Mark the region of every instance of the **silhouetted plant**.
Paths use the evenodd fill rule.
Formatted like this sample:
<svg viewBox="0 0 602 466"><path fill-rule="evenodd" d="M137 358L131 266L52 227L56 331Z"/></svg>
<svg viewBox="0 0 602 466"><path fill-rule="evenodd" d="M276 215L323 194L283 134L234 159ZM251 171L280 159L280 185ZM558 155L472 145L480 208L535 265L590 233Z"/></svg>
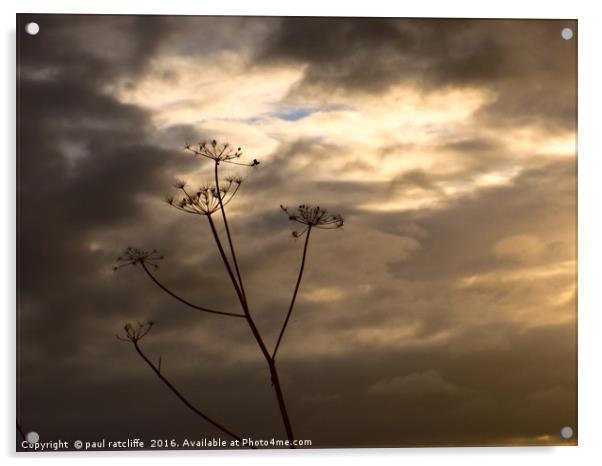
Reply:
<svg viewBox="0 0 602 466"><path fill-rule="evenodd" d="M150 331L155 324L152 320L145 323L138 322L135 326L128 322L124 327L124 336L116 335L119 340L132 343L132 344L139 355L147 364L159 378L190 410L223 432L242 442L242 438L208 416L199 410L183 396L180 392L161 372L161 358L159 358L157 366L152 362L141 349L139 343Z"/></svg>
<svg viewBox="0 0 602 466"><path fill-rule="evenodd" d="M255 158L250 163L240 162L243 153L240 147L236 148L227 143L221 143L214 140L193 145L186 144L185 149L195 156L211 160L214 165L214 178L213 182L192 190L185 181L178 181L175 186L177 193L167 198L167 203L179 211L206 217L219 254L241 307L242 313L221 311L194 304L174 293L159 281L151 271L158 268L157 261L164 258L155 250L150 252L130 247L118 258L115 270L131 265L135 266L139 265L156 285L171 296L192 309L213 314L245 319L267 364L290 448L295 448L293 430L286 406L276 364L276 356L291 317L304 271L311 231L315 229L338 229L343 227L343 218L339 215L333 215L317 206L300 205L295 211L281 206L291 221L304 225L302 231L292 231L295 238L305 237L300 267L292 297L274 348L270 351L254 321L247 298L225 208L236 195L243 181L241 177L235 176L228 177L220 181L219 168L222 163L253 167L260 164ZM135 326L128 324L124 327L124 336L117 336L120 340L132 343L139 355L155 373L186 406L198 415L232 437L240 440L238 436L201 412L188 401L161 372L160 361L156 366L142 351L138 342L149 333L155 323L149 322L144 324L139 323ZM219 211L224 225L228 252L217 230L213 216Z"/></svg>

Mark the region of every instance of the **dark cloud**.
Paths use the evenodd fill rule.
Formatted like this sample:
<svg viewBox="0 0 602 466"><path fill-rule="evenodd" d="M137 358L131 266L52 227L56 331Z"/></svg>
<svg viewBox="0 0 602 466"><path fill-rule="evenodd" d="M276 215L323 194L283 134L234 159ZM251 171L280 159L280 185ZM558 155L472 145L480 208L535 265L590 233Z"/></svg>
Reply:
<svg viewBox="0 0 602 466"><path fill-rule="evenodd" d="M476 153L482 154L500 148L500 143L496 140L485 138L474 138L470 139L464 139L447 144L441 149L449 149L460 152Z"/></svg>
<svg viewBox="0 0 602 466"><path fill-rule="evenodd" d="M24 40L19 40L19 72L26 72L33 70L56 69L64 78L71 74L83 78L80 85L93 85L112 78L117 74L135 75L145 67L149 58L155 54L160 46L173 32L177 27L169 17L155 16L82 15L23 14L18 17L18 33ZM38 21L41 25L39 36L29 37L21 27L31 21Z"/></svg>
<svg viewBox="0 0 602 466"><path fill-rule="evenodd" d="M266 42L266 46L257 59L261 62L296 61L309 64L303 83L348 88L352 90L378 91L391 85L409 80L413 83L423 82L437 84L475 84L495 78L504 68L505 55L499 44L489 38L487 33L478 35L478 42L473 32L475 28L484 29L473 21L441 20L428 21L404 19L354 18L287 18Z"/></svg>
<svg viewBox="0 0 602 466"><path fill-rule="evenodd" d="M154 195L164 182L160 177L173 153L145 144L150 121L147 114L139 108L122 104L104 92L103 85L120 73L134 74L140 71L153 49L141 47L151 38L157 39L157 20L150 19L142 26L137 18L21 15L18 19L19 42L18 137L18 180L19 242L18 261L20 369L19 384L50 364L60 367L85 347L90 338L91 322L100 315L118 315L135 302L124 292L122 308L103 286L102 273L109 269L116 250L96 251L93 244L100 232L129 225L140 220L140 197L146 192ZM85 39L122 25L127 33L123 40L134 47L134 57L102 56L102 49L96 49L97 57L83 48L91 43ZM24 426L36 422L27 412L34 407L42 393L38 390L34 396L19 396L19 408ZM28 36L23 31L25 23L35 19L43 25L39 36ZM69 398L65 397L57 404L64 406Z"/></svg>
<svg viewBox="0 0 602 466"><path fill-rule="evenodd" d="M457 277L497 270L505 264L493 259L493 247L497 241L517 233L527 233L547 237L550 242L549 247L558 247L557 241L564 241L564 260L573 259L574 226L576 205L575 163L571 162L555 163L523 173L509 185L484 189L476 197L468 196L451 203L443 210L424 209L409 215L400 216L400 221L416 223L418 230L430 232L421 239L423 252L392 266L393 274L411 280L449 278L449 273ZM475 234L467 236L466 231L468 226L475 229ZM573 222L567 222L567 212L573 212L571 218ZM549 256L558 261L558 253ZM407 228L400 226L401 232Z"/></svg>
<svg viewBox="0 0 602 466"><path fill-rule="evenodd" d="M461 348L472 341L480 340L493 329L480 326L457 334L452 340L440 345L384 353L370 351L363 347L352 358L323 360L320 365L297 369L302 373L294 381L305 385L305 393L320 393L328 401L320 404L325 410L317 410L308 424L320 423L327 428L327 444L342 446L395 446L470 445L495 444L495 438L515 439L516 444L540 444L542 435L557 436L557 429L546 426L557 426L567 422L574 423L574 411L576 403L575 373L559 370L555 357L562 364L572 364L576 356L574 350L575 328L559 326L536 327L523 331L510 327L499 326L494 333L505 335L507 348L481 348L467 360ZM543 408L547 396L563 405L558 411ZM370 431L382 432L378 438L368 442L365 434ZM397 383L392 393L377 388ZM340 374L335 382L329 375L333 370ZM390 375L382 379L384 372ZM555 348L553 342L561 345Z"/></svg>
<svg viewBox="0 0 602 466"><path fill-rule="evenodd" d="M425 91L447 87L477 87L487 89L497 94L495 101L481 110L482 115L504 125L515 125L534 120L551 129L576 127L576 41L565 41L560 38L560 28L569 26L576 30L576 22L557 20L470 20L452 19L434 20L378 18L286 18L266 41L264 48L257 54L257 64L300 62L308 66L296 93L325 95L332 89L364 93L377 93L395 85L408 84Z"/></svg>

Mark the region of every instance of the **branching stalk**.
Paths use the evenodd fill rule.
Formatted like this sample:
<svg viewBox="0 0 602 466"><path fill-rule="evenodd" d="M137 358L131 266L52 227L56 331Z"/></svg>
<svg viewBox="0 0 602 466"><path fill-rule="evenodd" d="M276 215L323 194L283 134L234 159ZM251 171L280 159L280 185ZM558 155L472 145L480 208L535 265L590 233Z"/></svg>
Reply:
<svg viewBox="0 0 602 466"><path fill-rule="evenodd" d="M298 275L291 302L284 322L271 357L274 361L278 350L293 310L300 285L304 270L306 260L309 241L312 225L307 228L301 263Z"/></svg>
<svg viewBox="0 0 602 466"><path fill-rule="evenodd" d="M153 275L148 266L158 267L157 261L164 258L155 250L149 251L128 246L122 256L118 257L114 271L130 265L140 264L145 272L158 287L181 303L199 311L233 317L245 318L267 364L290 447L295 448L293 431L284 398L277 369L276 356L291 318L302 279L306 262L310 235L313 228L328 230L343 228L344 221L342 215L334 215L319 207L302 204L295 208L281 207L291 221L301 225L301 229L293 232L293 237L298 238L306 234L298 276L288 310L272 353L268 349L250 311L233 240L225 209L239 189L242 177L227 177L222 190L219 179L219 166L222 162L251 167L256 167L260 163L255 159L249 163L236 162L242 155L242 149L234 147L227 143L220 144L215 140L198 143L198 147L187 144L184 148L195 155L214 160L215 185L205 185L193 191L186 189L186 181L178 181L175 187L179 190L177 197L168 196L167 203L178 210L191 214L206 216L219 253L241 306L243 313L224 312L196 305L179 296L170 290ZM161 358L157 366L150 361L142 351L138 343L150 330L154 323L150 321L146 324L138 323L137 327L130 324L125 324L125 338L117 336L119 340L131 342L140 356L175 395L193 412L225 433L240 441L241 438L197 409L161 374ZM221 210L221 216L223 220L229 256L226 252L212 216L217 210Z"/></svg>
<svg viewBox="0 0 602 466"><path fill-rule="evenodd" d="M272 384L276 393L277 400L287 435L290 444L290 448L296 448L293 444L294 440L294 435L281 387L275 362L272 358L254 321L250 313L246 299L235 277L230 264L224 250L211 215L207 215L211 230L223 262L226 268L231 281L234 287L252 333L268 365L270 372ZM218 164L215 165L216 180L218 178ZM224 207L221 208L225 220ZM227 229L228 238L231 239ZM234 257L234 249L232 248L233 255Z"/></svg>
<svg viewBox="0 0 602 466"><path fill-rule="evenodd" d="M228 241L231 253L232 258L236 273L240 290L246 303L246 296L236 255L230 231L222 197L220 193L218 170L219 163L216 159L214 172L215 174L215 180L220 208Z"/></svg>
<svg viewBox="0 0 602 466"><path fill-rule="evenodd" d="M237 281L232 270L232 268L224 250L212 217L212 215L207 215L207 217L210 227L212 233L219 251L220 255L228 273L230 279L234 288L238 298L242 306L244 311L246 307L246 301L243 296ZM245 316L247 314L245 311Z"/></svg>
<svg viewBox="0 0 602 466"><path fill-rule="evenodd" d="M242 443L242 438L225 427L210 417L203 413L188 401L172 384L150 360L141 349L137 340L132 341L132 342L137 352L158 377L180 400L186 406L197 415L217 428L221 431ZM249 448L254 448L253 446L249 446Z"/></svg>
<svg viewBox="0 0 602 466"><path fill-rule="evenodd" d="M245 315L215 310L195 305L184 299L174 293L161 283L157 279L148 268L144 262L142 262L142 267L146 273L156 285L168 294L179 301L194 309L205 312L210 313L228 316L245 318Z"/></svg>
<svg viewBox="0 0 602 466"><path fill-rule="evenodd" d="M18 431L23 441L26 441L26 437L24 432L21 426L17 420L16 425L17 431Z"/></svg>

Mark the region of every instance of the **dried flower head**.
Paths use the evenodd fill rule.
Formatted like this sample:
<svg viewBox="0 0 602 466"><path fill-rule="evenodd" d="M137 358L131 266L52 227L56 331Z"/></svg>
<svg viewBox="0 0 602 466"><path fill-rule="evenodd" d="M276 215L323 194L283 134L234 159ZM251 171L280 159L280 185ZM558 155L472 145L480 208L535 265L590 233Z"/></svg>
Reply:
<svg viewBox="0 0 602 466"><path fill-rule="evenodd" d="M144 250L132 247L128 247L121 256L117 257L117 265L113 267L113 270L117 270L123 267L130 265L145 264L150 265L157 269L158 265L156 262L163 259L163 256L158 253L156 249L149 252Z"/></svg>
<svg viewBox="0 0 602 466"><path fill-rule="evenodd" d="M126 323L123 328L124 334L123 338L117 334L117 339L128 342L136 343L147 335L156 323L151 320L144 323L139 322L135 325L130 323Z"/></svg>
<svg viewBox="0 0 602 466"><path fill-rule="evenodd" d="M321 208L318 206L311 206L303 204L298 206L298 208L293 210L281 205L281 209L287 214L290 221L296 222L306 226L302 231L295 231L292 233L295 238L302 236L309 228L330 229L337 229L343 227L344 221L341 215L337 215L329 214L326 210Z"/></svg>
<svg viewBox="0 0 602 466"><path fill-rule="evenodd" d="M175 185L179 192L177 197L170 196L166 199L168 204L179 210L189 213L200 215L210 215L220 209L220 199L223 206L227 205L237 193L243 179L237 176L230 176L225 178L224 182L220 184L219 189L213 184L207 184L194 191L187 188L185 183L179 182Z"/></svg>
<svg viewBox="0 0 602 466"><path fill-rule="evenodd" d="M215 161L217 164L223 162L246 166L255 166L260 164L256 159L249 163L237 162L243 154L241 147L235 147L228 143L220 143L216 140L208 141L200 142L196 145L186 144L184 148L193 154L198 156L202 156Z"/></svg>

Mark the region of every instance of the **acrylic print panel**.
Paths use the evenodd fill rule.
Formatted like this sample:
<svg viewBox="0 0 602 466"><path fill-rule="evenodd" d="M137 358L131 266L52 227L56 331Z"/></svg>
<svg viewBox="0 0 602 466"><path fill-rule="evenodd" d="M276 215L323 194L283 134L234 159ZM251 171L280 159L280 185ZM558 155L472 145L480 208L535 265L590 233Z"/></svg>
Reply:
<svg viewBox="0 0 602 466"><path fill-rule="evenodd" d="M28 15L18 15L18 306L17 449L21 451L138 449L299 448L531 445L577 445L576 286L576 20L526 20Z"/></svg>

